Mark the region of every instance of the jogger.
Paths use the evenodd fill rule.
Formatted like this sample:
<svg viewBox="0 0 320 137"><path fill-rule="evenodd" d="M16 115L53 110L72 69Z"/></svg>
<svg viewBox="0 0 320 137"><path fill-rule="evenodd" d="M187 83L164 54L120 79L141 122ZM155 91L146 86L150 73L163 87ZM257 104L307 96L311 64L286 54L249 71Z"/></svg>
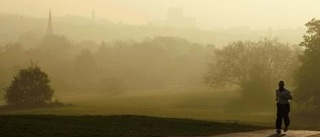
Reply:
<svg viewBox="0 0 320 137"><path fill-rule="evenodd" d="M285 125L284 132L286 132L290 123L289 113L290 111L290 105L289 100L292 100L291 92L283 87L285 86L285 85L283 81L280 81L278 85L279 87L280 88L276 90L276 94L277 108L276 128L277 129L276 131L279 135L281 132L282 124L282 120L284 120Z"/></svg>

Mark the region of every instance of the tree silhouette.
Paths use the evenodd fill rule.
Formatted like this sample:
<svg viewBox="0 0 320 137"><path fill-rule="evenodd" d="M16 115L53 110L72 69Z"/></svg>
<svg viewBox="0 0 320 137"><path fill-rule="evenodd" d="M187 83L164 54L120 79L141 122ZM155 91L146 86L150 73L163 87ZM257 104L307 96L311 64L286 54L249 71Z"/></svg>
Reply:
<svg viewBox="0 0 320 137"><path fill-rule="evenodd" d="M42 106L51 101L54 91L50 86L49 84L50 80L48 79L48 75L44 72L37 66L35 66L32 64L29 68L20 70L17 76L14 77L14 79L10 85L10 86L4 89L6 93L5 97L6 101L9 106L22 107L29 107Z"/></svg>

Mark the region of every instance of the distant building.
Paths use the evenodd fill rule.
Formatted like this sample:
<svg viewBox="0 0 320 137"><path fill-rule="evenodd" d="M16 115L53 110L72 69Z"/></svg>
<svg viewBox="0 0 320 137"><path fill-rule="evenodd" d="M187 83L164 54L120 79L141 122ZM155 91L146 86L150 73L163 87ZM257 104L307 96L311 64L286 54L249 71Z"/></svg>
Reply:
<svg viewBox="0 0 320 137"><path fill-rule="evenodd" d="M50 8L48 22L47 31L46 35L49 36L53 35L53 31L52 22L51 14L51 10Z"/></svg>
<svg viewBox="0 0 320 137"><path fill-rule="evenodd" d="M163 27L183 28L196 28L196 19L191 17L188 17L184 16L183 9L179 8L169 8L167 12L167 16L166 20L160 21L150 21L149 24L150 26Z"/></svg>

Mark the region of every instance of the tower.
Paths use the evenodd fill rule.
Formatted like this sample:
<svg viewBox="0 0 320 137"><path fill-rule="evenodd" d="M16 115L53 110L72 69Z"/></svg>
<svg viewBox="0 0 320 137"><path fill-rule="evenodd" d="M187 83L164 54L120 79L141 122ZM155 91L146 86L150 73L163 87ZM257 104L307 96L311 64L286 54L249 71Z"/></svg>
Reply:
<svg viewBox="0 0 320 137"><path fill-rule="evenodd" d="M51 16L51 10L50 8L48 22L47 31L46 35L48 36L53 35L52 21Z"/></svg>

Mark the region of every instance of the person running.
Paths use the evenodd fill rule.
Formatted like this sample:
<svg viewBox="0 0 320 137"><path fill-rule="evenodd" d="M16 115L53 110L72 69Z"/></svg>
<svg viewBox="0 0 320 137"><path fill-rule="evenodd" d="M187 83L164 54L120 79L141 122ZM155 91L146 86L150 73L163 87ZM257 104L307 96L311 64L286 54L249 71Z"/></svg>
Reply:
<svg viewBox="0 0 320 137"><path fill-rule="evenodd" d="M282 120L283 118L285 124L284 131L285 133L288 129L288 127L290 123L289 115L290 109L290 105L289 100L291 100L293 99L290 91L284 88L285 84L284 85L284 81L279 81L279 85L278 83L279 88L276 91L277 110L276 127L276 132L279 134L281 134Z"/></svg>

